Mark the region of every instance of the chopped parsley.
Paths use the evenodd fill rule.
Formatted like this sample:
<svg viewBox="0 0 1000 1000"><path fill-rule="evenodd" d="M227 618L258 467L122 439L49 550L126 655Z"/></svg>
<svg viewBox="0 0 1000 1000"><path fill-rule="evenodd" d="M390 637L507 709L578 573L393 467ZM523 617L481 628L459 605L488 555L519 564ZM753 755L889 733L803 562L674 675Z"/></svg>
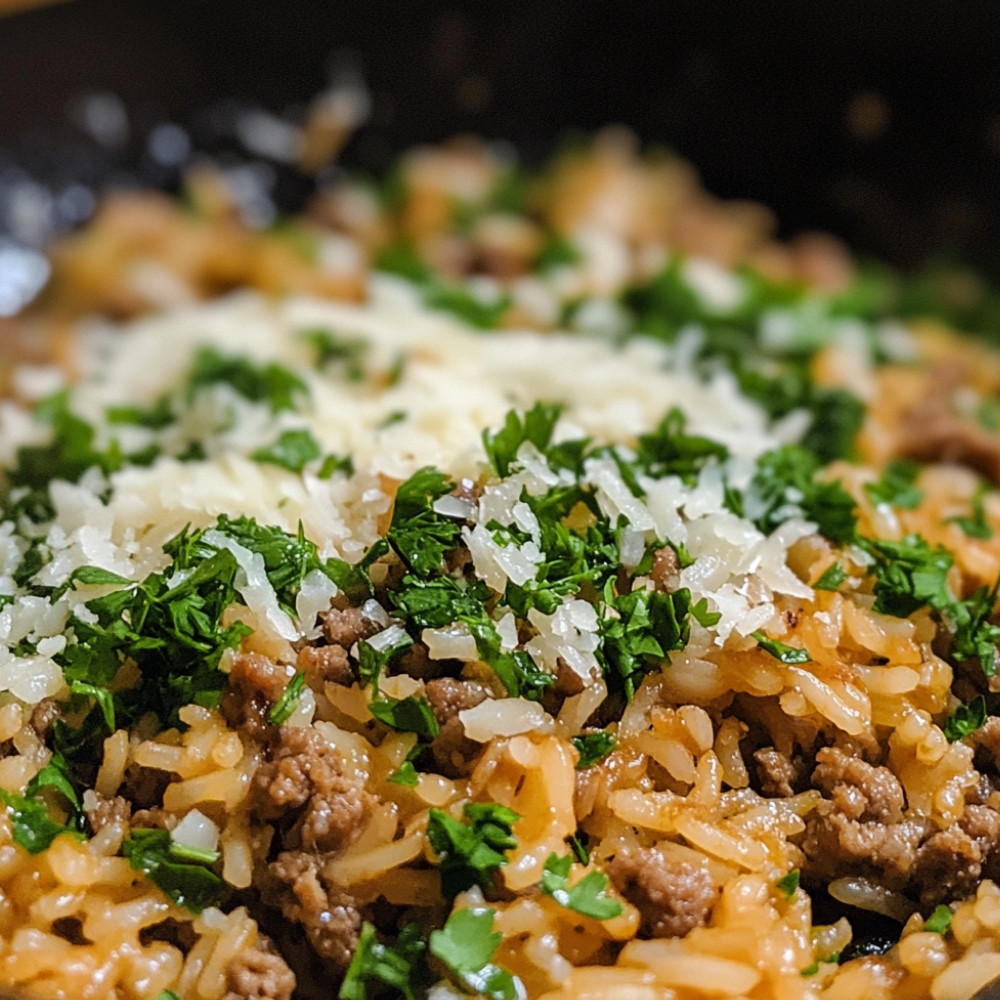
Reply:
<svg viewBox="0 0 1000 1000"><path fill-rule="evenodd" d="M428 842L438 857L442 892L446 898L453 899L457 894L477 885L486 893L496 891L498 870L507 863L506 852L516 848L517 842L512 833L512 827L520 817L512 809L493 803L466 803L463 812L465 822L457 820L444 811L433 808L429 811L427 830Z"/></svg>
<svg viewBox="0 0 1000 1000"><path fill-rule="evenodd" d="M933 912L924 922L924 930L930 932L943 935L947 933L950 928L954 914L954 911L947 905L942 904L937 906Z"/></svg>
<svg viewBox="0 0 1000 1000"><path fill-rule="evenodd" d="M77 791L67 761L61 752L55 751L49 761L29 782L25 790L26 797L31 798L37 796L43 788L50 788L60 793L67 801L74 811L78 819L81 813L81 802Z"/></svg>
<svg viewBox="0 0 1000 1000"><path fill-rule="evenodd" d="M494 909L466 908L453 911L442 929L430 932L429 952L444 965L448 971L467 992L489 1000L517 1000L524 995L523 987L509 971L492 963L492 959L502 939L502 934L493 930Z"/></svg>
<svg viewBox="0 0 1000 1000"><path fill-rule="evenodd" d="M282 432L274 442L255 451L249 456L256 462L270 464L298 473L310 462L320 458L322 449L309 429L290 429Z"/></svg>
<svg viewBox="0 0 1000 1000"><path fill-rule="evenodd" d="M829 591L836 591L847 577L846 571L840 562L835 562L828 566L813 585L814 589Z"/></svg>
<svg viewBox="0 0 1000 1000"><path fill-rule="evenodd" d="M817 959L809 966L800 971L800 975L804 978L808 978L818 974L822 964L835 964L839 962L840 958L840 953L835 953L826 957Z"/></svg>
<svg viewBox="0 0 1000 1000"><path fill-rule="evenodd" d="M538 402L521 417L513 409L506 414L503 427L497 431L484 430L482 434L484 449L494 471L501 477L507 476L515 462L518 451L524 443L529 442L540 452L544 454L549 446L553 432L562 409L561 405Z"/></svg>
<svg viewBox="0 0 1000 1000"><path fill-rule="evenodd" d="M966 704L961 704L956 708L945 722L943 728L944 733L949 742L955 742L972 734L985 724L988 714L987 703L984 696L979 695Z"/></svg>
<svg viewBox="0 0 1000 1000"><path fill-rule="evenodd" d="M414 762L415 758L421 753L423 748L417 743L410 751L398 769L386 778L390 782L405 787L416 787L419 782L419 773L416 769Z"/></svg>
<svg viewBox="0 0 1000 1000"><path fill-rule="evenodd" d="M223 880L208 867L218 859L218 852L201 850L173 842L168 830L133 828L130 835L122 844L122 853L134 870L142 872L172 900L196 913L221 902L228 890Z"/></svg>
<svg viewBox="0 0 1000 1000"><path fill-rule="evenodd" d="M72 695L87 698L92 698L100 709L109 733L113 733L116 728L116 718L114 697L111 691L106 687L93 684L78 680L73 680L70 685L70 691Z"/></svg>
<svg viewBox="0 0 1000 1000"><path fill-rule="evenodd" d="M593 766L608 756L616 748L617 742L615 735L605 731L572 737L572 742L579 754L579 759L576 765L576 770L583 770Z"/></svg>
<svg viewBox="0 0 1000 1000"><path fill-rule="evenodd" d="M302 696L305 686L305 672L298 672L292 678L278 700L272 707L268 714L268 722L273 725L279 726L285 723L295 711Z"/></svg>
<svg viewBox="0 0 1000 1000"><path fill-rule="evenodd" d="M1000 640L1000 626L989 621L995 605L1000 584L999 580L992 588L983 587L974 592L967 600L954 602L948 607L941 609L950 621L955 632L952 654L958 661L978 660L985 675L990 678L998 672L998 652L997 645Z"/></svg>
<svg viewBox="0 0 1000 1000"><path fill-rule="evenodd" d="M793 516L817 523L820 532L834 541L844 543L853 540L856 529L855 503L853 497L837 482L823 482L818 477L822 463L803 446L787 445L763 455L758 459L757 469L747 489L740 495L731 490L727 491L727 504L736 514L749 518L764 534L769 534Z"/></svg>
<svg viewBox="0 0 1000 1000"><path fill-rule="evenodd" d="M361 640L358 644L358 672L362 687L372 686L377 696L381 676L390 663L398 654L412 645L412 639L404 631L400 631L389 645L374 645L368 640Z"/></svg>
<svg viewBox="0 0 1000 1000"><path fill-rule="evenodd" d="M770 637L760 631L756 631L751 634L757 641L759 647L781 662L787 664L796 664L810 662L810 656L807 650L800 647L788 645Z"/></svg>
<svg viewBox="0 0 1000 1000"><path fill-rule="evenodd" d="M896 460L888 464L878 482L864 484L864 490L874 504L887 503L905 510L915 509L923 499L923 492L915 485L920 469L919 463L909 460Z"/></svg>
<svg viewBox="0 0 1000 1000"><path fill-rule="evenodd" d="M800 879L800 869L794 869L774 883L776 887L786 899L792 899L799 887Z"/></svg>
<svg viewBox="0 0 1000 1000"><path fill-rule="evenodd" d="M440 727L429 703L426 699L416 696L411 696L401 699L383 698L371 702L368 707L371 715L396 732L412 732L425 739L432 740L438 735Z"/></svg>
<svg viewBox="0 0 1000 1000"><path fill-rule="evenodd" d="M714 627L721 620L722 616L721 612L713 612L708 610L708 599L703 597L690 608L691 616L701 625L706 628Z"/></svg>
<svg viewBox="0 0 1000 1000"><path fill-rule="evenodd" d="M574 835L567 836L566 840L571 850L573 855L580 864L586 866L590 864L590 856L585 844L586 838L586 834L581 834L580 836Z"/></svg>
<svg viewBox="0 0 1000 1000"><path fill-rule="evenodd" d="M76 828L54 821L50 816L48 806L42 798L26 796L0 789L0 800L6 807L10 816L14 841L32 855L38 854L47 849L55 838L63 834L82 840L84 835Z"/></svg>
<svg viewBox="0 0 1000 1000"><path fill-rule="evenodd" d="M967 537L988 540L994 536L994 532L986 516L983 500L983 489L976 493L972 501L972 512L970 516L961 515L946 519L948 523L956 523Z"/></svg>
<svg viewBox="0 0 1000 1000"><path fill-rule="evenodd" d="M609 880L606 874L595 870L588 873L571 888L567 883L573 860L571 854L560 858L552 853L546 860L541 881L542 891L554 898L561 906L597 920L606 920L619 916L624 910L623 903L607 894Z"/></svg>
<svg viewBox="0 0 1000 1000"><path fill-rule="evenodd" d="M315 364L317 368L323 368L335 362L343 366L344 376L348 381L355 382L361 381L364 377L363 361L368 349L368 344L361 338L341 336L326 328L313 328L300 332L299 337L310 345L315 353Z"/></svg>
<svg viewBox="0 0 1000 1000"><path fill-rule="evenodd" d="M97 427L71 411L68 390L63 390L42 401L35 408L34 417L37 422L48 425L52 431L49 443L38 445L23 445L17 449L15 465L5 470L7 489L3 504L3 516L8 519L24 515L34 522L40 523L51 519L56 513L49 496L49 485L55 479L77 482L89 468L96 468L107 474L117 471L126 464L147 465L158 456L160 448L155 445L127 455L114 437L99 445Z"/></svg>
<svg viewBox="0 0 1000 1000"><path fill-rule="evenodd" d="M199 389L218 384L227 384L237 393L252 402L266 403L274 414L284 411L295 411L310 395L305 382L289 369L275 362L259 364L244 356L223 354L214 347L205 345L199 348L194 356L188 382L189 395L193 396Z"/></svg>
<svg viewBox="0 0 1000 1000"><path fill-rule="evenodd" d="M685 588L670 593L642 590L616 596L612 580L604 588L604 617L600 620L601 643L599 655L604 664L609 687L623 691L627 699L631 699L643 675L661 665L668 651L683 649L689 637L690 592Z"/></svg>
<svg viewBox="0 0 1000 1000"><path fill-rule="evenodd" d="M378 940L374 926L366 921L362 927L354 955L343 980L338 996L342 1000L368 1000L369 985L375 989L373 995L380 995L380 987L388 987L399 992L407 1000L418 1000L415 988L419 989L427 985L430 979L426 963L426 944L419 924L411 922L403 926L394 946L387 945Z"/></svg>
<svg viewBox="0 0 1000 1000"><path fill-rule="evenodd" d="M932 548L920 535L909 535L899 541L862 539L860 543L869 554L875 557L875 611L899 617L905 617L926 604L940 611L955 603L947 587L947 575L953 563L953 556L942 547Z"/></svg>
<svg viewBox="0 0 1000 1000"><path fill-rule="evenodd" d="M662 419L654 431L639 436L637 444L637 459L639 467L648 474L658 476L677 475L689 482L693 481L697 472L710 461L722 461L728 457L728 449L720 443L705 437L689 434L686 430L686 416L675 406Z"/></svg>
<svg viewBox="0 0 1000 1000"><path fill-rule="evenodd" d="M388 543L412 572L421 577L426 577L441 569L445 554L455 548L460 538L460 526L454 519L439 514L433 510L434 501L454 489L454 484L448 476L429 466L421 469L397 487L391 522L387 535Z"/></svg>
<svg viewBox="0 0 1000 1000"><path fill-rule="evenodd" d="M325 480L330 479L335 473L340 473L346 476L353 476L355 469L353 459L349 456L341 456L331 453L325 456L317 474L318 478Z"/></svg>
<svg viewBox="0 0 1000 1000"><path fill-rule="evenodd" d="M250 629L238 621L223 626L223 613L238 600L241 572L236 557L213 532L259 557L283 609L294 615L295 599L305 577L314 570L332 575L333 569L319 559L315 546L301 532L292 536L276 527L263 526L249 518L230 519L223 514L211 529L183 530L163 546L171 561L165 570L134 584L93 567L77 571L76 578L82 582L105 584L116 589L86 602L87 615L73 615L70 620L75 637L57 657L72 691L80 698L94 698L111 730L152 711L164 722L175 723L179 709L190 702L209 707L217 706L226 677L217 667L225 650L237 648ZM126 659L134 662L143 678L137 687L112 692L108 690Z"/></svg>
<svg viewBox="0 0 1000 1000"><path fill-rule="evenodd" d="M1000 627L989 620L996 602L1000 580L992 588L982 587L965 600L956 599L949 590L947 578L954 561L952 554L942 547L931 547L920 535L909 535L899 541L859 539L859 543L875 560L874 610L898 617L905 617L926 604L938 613L953 632L952 656L959 661L978 660L985 675L991 678L997 671L997 644L1000 640Z"/></svg>

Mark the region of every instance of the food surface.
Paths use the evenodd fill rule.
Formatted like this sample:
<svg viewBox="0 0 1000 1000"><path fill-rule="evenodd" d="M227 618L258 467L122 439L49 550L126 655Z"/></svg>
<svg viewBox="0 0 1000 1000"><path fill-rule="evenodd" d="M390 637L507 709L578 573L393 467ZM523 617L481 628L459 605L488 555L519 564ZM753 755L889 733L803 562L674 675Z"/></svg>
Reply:
<svg viewBox="0 0 1000 1000"><path fill-rule="evenodd" d="M938 322L893 319L890 299L827 237L777 243L764 208L714 201L676 158L640 155L611 133L527 179L498 150L470 140L413 153L381 187L353 178L320 193L305 217L256 231L219 174L193 175L183 207L153 195L117 196L87 228L52 249L52 280L39 302L5 328L0 564L0 996L21 1000L290 1000L294 997L693 1000L706 997L966 1000L1000 973L1000 734L995 720L1000 572L1000 354Z"/></svg>

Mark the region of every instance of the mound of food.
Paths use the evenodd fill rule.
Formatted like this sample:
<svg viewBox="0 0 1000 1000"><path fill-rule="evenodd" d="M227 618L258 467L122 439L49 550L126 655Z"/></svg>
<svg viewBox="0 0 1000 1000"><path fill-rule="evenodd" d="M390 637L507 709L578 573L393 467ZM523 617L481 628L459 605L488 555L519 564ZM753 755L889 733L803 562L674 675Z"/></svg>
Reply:
<svg viewBox="0 0 1000 1000"><path fill-rule="evenodd" d="M152 196L121 196L52 254L53 278L42 301L10 325L0 441L4 480L0 537L0 994L21 1000L248 1000L422 998L694 1000L707 997L966 1000L1000 973L1000 724L995 722L1000 573L1000 354L935 322L900 322L832 240L777 244L763 208L713 201L678 160L641 155L607 136L526 180L493 148L469 142L412 154L382 190L351 180L321 193L306 218L257 232L216 174L194 177L186 209Z"/></svg>

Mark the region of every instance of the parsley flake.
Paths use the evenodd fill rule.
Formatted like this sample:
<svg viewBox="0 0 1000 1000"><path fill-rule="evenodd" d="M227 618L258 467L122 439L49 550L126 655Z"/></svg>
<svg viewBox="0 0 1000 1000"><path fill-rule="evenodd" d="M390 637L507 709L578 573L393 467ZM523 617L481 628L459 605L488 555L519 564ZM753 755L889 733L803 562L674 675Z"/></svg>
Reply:
<svg viewBox="0 0 1000 1000"><path fill-rule="evenodd" d="M799 647L791 646L769 637L760 631L756 631L751 634L760 647L781 662L787 664L796 664L810 662L810 655L806 649Z"/></svg>
<svg viewBox="0 0 1000 1000"><path fill-rule="evenodd" d="M949 742L955 742L970 735L979 729L986 721L988 713L985 696L979 695L966 704L959 705L952 713L944 724L943 729L945 735Z"/></svg>
<svg viewBox="0 0 1000 1000"><path fill-rule="evenodd" d="M305 672L299 672L294 675L277 701L272 707L268 714L268 721L271 725L280 726L286 722L294 712L298 705L305 687Z"/></svg>
<svg viewBox="0 0 1000 1000"><path fill-rule="evenodd" d="M250 401L267 403L272 413L296 410L302 401L308 399L309 391L305 382L290 370L276 363L259 364L246 357L225 355L212 346L201 346L194 356L188 384L191 396L200 388L218 384L228 384L240 395Z"/></svg>
<svg viewBox="0 0 1000 1000"><path fill-rule="evenodd" d="M838 562L835 562L826 568L813 585L814 590L836 591L846 578L847 574L842 564Z"/></svg>
<svg viewBox="0 0 1000 1000"><path fill-rule="evenodd" d="M218 858L217 852L205 852L174 843L168 830L133 828L129 837L122 843L122 853L133 869L142 872L172 900L198 914L207 907L220 903L227 890L224 881L206 866Z"/></svg>
<svg viewBox="0 0 1000 1000"><path fill-rule="evenodd" d="M983 500L983 491L979 491L973 499L971 516L957 516L946 519L946 523L956 523L967 537L988 540L994 536L994 531L986 516Z"/></svg>
<svg viewBox="0 0 1000 1000"><path fill-rule="evenodd" d="M800 879L800 869L794 869L774 883L776 887L786 899L792 899L799 887Z"/></svg>
<svg viewBox="0 0 1000 1000"><path fill-rule="evenodd" d="M430 979L426 965L426 945L419 924L412 922L404 925L394 946L386 945L378 940L374 926L366 921L362 927L354 955L343 980L338 996L342 1000L368 1000L368 985L375 987L374 995L380 995L379 986L385 986L398 991L407 1000L417 1000L416 989L425 986Z"/></svg>
<svg viewBox="0 0 1000 1000"><path fill-rule="evenodd" d="M562 405L538 402L521 417L513 409L506 414L503 427L495 432L484 430L482 434L483 445L490 463L497 475L504 477L508 475L516 460L517 454L522 444L529 441L540 452L544 454L550 443L552 435L562 409Z"/></svg>
<svg viewBox="0 0 1000 1000"><path fill-rule="evenodd" d="M358 672L362 687L372 686L376 696L379 689L379 683L383 672L397 655L411 646L413 641L407 633L397 626L390 635L387 631L380 634L382 640L374 645L369 639L358 642L358 657L359 661Z"/></svg>
<svg viewBox="0 0 1000 1000"><path fill-rule="evenodd" d="M579 759L576 765L576 770L583 770L593 766L608 756L616 748L617 740L613 734L605 731L572 737L572 742L579 754Z"/></svg>
<svg viewBox="0 0 1000 1000"><path fill-rule="evenodd" d="M307 428L284 430L274 442L258 449L251 454L251 459L259 463L270 464L298 473L310 462L320 457L322 453L320 446L311 432Z"/></svg>
<svg viewBox="0 0 1000 1000"><path fill-rule="evenodd" d="M937 906L933 912L926 920L924 924L924 930L930 932L943 935L947 933L950 928L954 914L954 911L947 905L942 904Z"/></svg>
<svg viewBox="0 0 1000 1000"><path fill-rule="evenodd" d="M344 376L348 381L357 382L364 378L363 360L368 348L367 343L361 338L341 336L326 328L313 328L301 332L299 336L312 347L315 353L315 364L317 368L323 368L335 362L343 366Z"/></svg>
<svg viewBox="0 0 1000 1000"><path fill-rule="evenodd" d="M493 930L494 909L465 909L454 910L441 930L431 931L429 948L432 955L439 960L467 991L490 1000L516 1000L523 995L523 988L518 980L508 971L492 963L492 959L502 939L502 934Z"/></svg>
<svg viewBox="0 0 1000 1000"><path fill-rule="evenodd" d="M389 543L406 565L418 576L425 578L441 568L445 554L457 546L460 536L460 525L453 519L437 513L433 508L434 501L454 488L454 484L446 474L428 466L421 469L398 487L395 498L391 523L386 537Z"/></svg>
<svg viewBox="0 0 1000 1000"><path fill-rule="evenodd" d="M599 654L606 666L605 675L631 699L643 675L661 664L668 651L683 649L689 638L690 591L685 588L670 593L642 590L620 595L614 594L613 581L609 580L604 589L604 615L600 621L601 643Z"/></svg>
<svg viewBox="0 0 1000 1000"><path fill-rule="evenodd" d="M51 819L48 806L41 798L30 797L0 789L0 801L6 806L10 816L14 841L32 855L38 854L47 849L55 838L63 834L68 834L76 839L83 840L83 835L80 831Z"/></svg>
<svg viewBox="0 0 1000 1000"><path fill-rule="evenodd" d="M601 921L619 916L624 910L623 903L607 894L609 881L606 874L592 870L574 885L569 888L568 877L573 863L572 856L559 857L553 853L546 860L541 881L541 889L553 898L562 906L580 914Z"/></svg>
<svg viewBox="0 0 1000 1000"><path fill-rule="evenodd" d="M429 703L426 699L415 696L410 696L399 700L388 698L373 701L368 705L371 715L396 732L412 732L428 740L432 740L438 735L440 727Z"/></svg>
<svg viewBox="0 0 1000 1000"><path fill-rule="evenodd" d="M907 510L914 510L923 499L923 492L915 485L920 469L919 463L908 460L896 460L888 464L877 482L865 484L864 489L870 500L876 504L886 503Z"/></svg>
<svg viewBox="0 0 1000 1000"><path fill-rule="evenodd" d="M439 858L442 893L451 900L458 894L477 884L485 893L495 891L498 870L507 863L506 852L516 848L517 842L512 833L512 827L520 817L514 810L492 803L467 803L463 811L466 822L458 821L444 811L432 808L428 815L427 838L432 848Z"/></svg>

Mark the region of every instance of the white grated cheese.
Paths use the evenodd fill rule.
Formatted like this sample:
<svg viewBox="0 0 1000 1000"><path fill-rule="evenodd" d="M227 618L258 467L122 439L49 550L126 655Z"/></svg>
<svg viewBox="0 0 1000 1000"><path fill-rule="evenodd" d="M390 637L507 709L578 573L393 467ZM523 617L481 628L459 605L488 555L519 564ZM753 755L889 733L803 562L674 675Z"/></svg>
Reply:
<svg viewBox="0 0 1000 1000"><path fill-rule="evenodd" d="M275 633L282 638L292 640L299 638L301 634L289 617L279 606L276 593L267 576L263 556L247 549L228 536L210 528L202 537L205 543L216 548L230 551L235 557L239 567L234 580L234 585L248 607L260 622L267 622Z"/></svg>

